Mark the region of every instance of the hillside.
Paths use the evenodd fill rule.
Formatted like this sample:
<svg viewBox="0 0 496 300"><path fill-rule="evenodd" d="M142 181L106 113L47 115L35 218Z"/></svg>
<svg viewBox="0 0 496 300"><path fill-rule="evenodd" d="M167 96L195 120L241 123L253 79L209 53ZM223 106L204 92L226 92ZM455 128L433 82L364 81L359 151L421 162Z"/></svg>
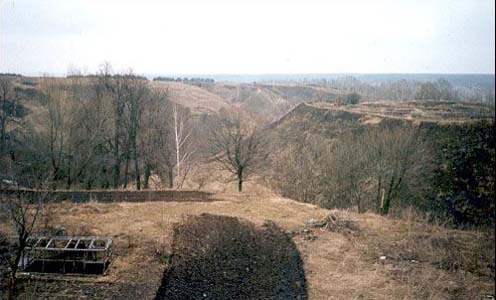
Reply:
<svg viewBox="0 0 496 300"><path fill-rule="evenodd" d="M318 100L332 102L342 93L333 88L307 84L277 84L271 85L244 83L236 83L218 82L198 85L178 82L149 81L151 88L166 91L170 100L189 108L193 112L197 114L205 113L210 114L232 107L265 116L267 119L271 120L284 114L290 108L296 104ZM72 83L88 87L93 79L89 78L54 78L26 77L16 81L16 86L21 98L25 100L24 104L35 109L39 104L41 86L43 81L49 82L57 85L64 90L69 90Z"/></svg>
<svg viewBox="0 0 496 300"><path fill-rule="evenodd" d="M182 221L184 216L206 213L238 217L260 226L268 221L273 222L292 235L303 262L306 279L308 283L308 299L453 299L474 299L494 291L494 244L490 234L474 231L449 230L442 227L427 225L412 214L401 220L382 217L374 214L357 214L352 212L322 209L312 205L304 204L262 191L252 185L249 193L243 195L227 193L214 195L215 202L168 202L120 203L54 204L47 208L52 214L43 216L42 226L65 228L69 234L110 236L114 238L115 259L107 276L94 278L74 277L69 281L59 277L32 277L24 295L35 290L40 299L53 292L51 299L83 299L91 294L92 299L106 299L111 296L116 299L152 298L157 290L164 270L168 268L166 256L170 252L172 225ZM335 220L320 229L318 222L329 215Z"/></svg>
<svg viewBox="0 0 496 300"><path fill-rule="evenodd" d="M214 113L223 108L233 107L263 116L270 120L282 115L290 108L296 104L318 100L323 101L333 102L340 93L338 90L318 86L299 84L277 84L271 85L243 83L230 83L220 82L196 85L176 82L162 82L156 81L151 84L153 88L158 88L169 91L169 96L171 100L191 109L196 113Z"/></svg>
<svg viewBox="0 0 496 300"><path fill-rule="evenodd" d="M230 104L228 100L208 91L208 90L193 85L176 82L167 82L167 83L156 81L150 83L152 87L163 90L167 90L169 99L172 101L189 108L196 113L215 113L224 108L228 108Z"/></svg>
<svg viewBox="0 0 496 300"><path fill-rule="evenodd" d="M289 108L294 105L300 103L318 100L323 101L334 101L340 93L335 89L303 84L275 84L271 85L261 84L245 84L215 83L217 84L206 85L204 88L214 93L227 100L234 105L248 111L271 116L279 116Z"/></svg>
<svg viewBox="0 0 496 300"><path fill-rule="evenodd" d="M494 106L472 102L448 101L431 101L427 100L417 101L382 101L364 102L357 105L334 105L335 101L347 93L328 85L285 83L268 84L219 82L195 85L179 82L150 81L151 88L167 91L170 100L189 108L195 113L216 113L223 109L233 107L263 116L269 121L285 118L285 114L297 105L301 103L317 108L365 115L374 123L379 118L392 118L424 122L462 122L475 119L488 119L494 116ZM53 78L27 77L16 81L17 91L27 106L36 109L39 104L41 84L44 80L56 84L65 90L70 89L70 85L76 83L87 87L91 82L91 78L76 78L74 82L67 78Z"/></svg>
<svg viewBox="0 0 496 300"><path fill-rule="evenodd" d="M483 120L491 122L494 118L494 106L472 103L441 101L408 101L402 102L382 101L364 102L357 105L337 105L332 103L318 102L302 103L295 106L285 114L270 124L268 128L279 132L283 131L289 134L294 130L311 132L319 134L325 134L329 137L337 136L344 131L362 128L373 125L390 124L405 122L418 124L460 124Z"/></svg>
<svg viewBox="0 0 496 300"><path fill-rule="evenodd" d="M489 223L494 219L494 116L494 107L470 103L435 101L411 101L407 102L366 102L355 105L338 105L326 103L305 103L298 105L285 115L265 128L266 134L270 136L272 165L269 178L271 186L287 197L328 207L353 208L368 206L365 210L375 210L382 205L383 185L384 178L388 178L390 187L394 180L401 178L395 187L395 196L388 199L395 202L396 210L406 209L411 206L427 214L461 225L468 223L478 224Z"/></svg>
<svg viewBox="0 0 496 300"><path fill-rule="evenodd" d="M387 118L391 118L411 121L419 123L425 122L440 123L446 123L465 122L475 120L491 120L494 116L495 111L493 106L476 103L459 102L451 101L417 100L419 101L401 101L403 102L387 101L365 102L358 105L339 106L323 103L317 103L312 106L322 108L335 109L364 115L368 117Z"/></svg>

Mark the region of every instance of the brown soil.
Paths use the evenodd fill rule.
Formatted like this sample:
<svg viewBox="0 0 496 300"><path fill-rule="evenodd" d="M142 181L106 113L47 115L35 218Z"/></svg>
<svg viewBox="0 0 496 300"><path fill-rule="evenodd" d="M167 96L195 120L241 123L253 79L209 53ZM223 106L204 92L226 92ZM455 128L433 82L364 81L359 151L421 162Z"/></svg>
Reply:
<svg viewBox="0 0 496 300"><path fill-rule="evenodd" d="M172 260L170 267L164 273L162 284L157 293L156 299L248 299L277 299L281 300L294 299L308 299L305 275L300 254L289 235L269 221L261 227L255 226L249 222L232 217L203 214L199 216L190 216L181 224L174 225Z"/></svg>

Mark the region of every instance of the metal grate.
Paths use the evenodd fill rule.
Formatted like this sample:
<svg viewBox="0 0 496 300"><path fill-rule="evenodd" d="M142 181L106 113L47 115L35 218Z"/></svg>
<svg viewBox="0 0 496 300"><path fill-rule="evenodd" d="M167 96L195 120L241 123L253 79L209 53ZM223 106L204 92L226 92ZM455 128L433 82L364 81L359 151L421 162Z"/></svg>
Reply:
<svg viewBox="0 0 496 300"><path fill-rule="evenodd" d="M27 245L19 266L26 272L55 273L70 274L68 273L87 274L106 274L112 255L112 239L108 237L72 237L64 236L50 237L42 236L28 238Z"/></svg>

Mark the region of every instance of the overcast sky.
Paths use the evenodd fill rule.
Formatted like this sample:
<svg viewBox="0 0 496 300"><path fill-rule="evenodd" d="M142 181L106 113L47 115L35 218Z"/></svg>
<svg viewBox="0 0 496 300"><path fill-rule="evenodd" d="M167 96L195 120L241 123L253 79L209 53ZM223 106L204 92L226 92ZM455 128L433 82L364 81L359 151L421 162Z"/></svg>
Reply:
<svg viewBox="0 0 496 300"><path fill-rule="evenodd" d="M489 73L494 74L495 62L495 29L494 0L331 1L305 0L224 0L117 1L93 0L0 0L0 72L12 72L35 75L46 73L62 75L74 67L93 73L102 62L109 60L116 70L132 69L141 74L235 73Z"/></svg>

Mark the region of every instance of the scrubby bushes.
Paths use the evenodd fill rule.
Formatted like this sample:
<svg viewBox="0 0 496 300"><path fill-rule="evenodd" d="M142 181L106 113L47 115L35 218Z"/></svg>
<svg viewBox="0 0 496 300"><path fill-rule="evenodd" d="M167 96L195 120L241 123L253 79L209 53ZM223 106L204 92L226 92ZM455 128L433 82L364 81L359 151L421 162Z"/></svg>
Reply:
<svg viewBox="0 0 496 300"><path fill-rule="evenodd" d="M494 168L496 164L495 141L495 123L478 122L476 123L460 125L456 124L446 125L436 125L426 128L426 135L435 150L435 175L432 182L435 193L434 193L427 209L441 216L446 217L456 225L490 225L494 224L495 211Z"/></svg>
<svg viewBox="0 0 496 300"><path fill-rule="evenodd" d="M386 215L390 210L410 205L412 201L425 193L422 180L429 178L430 166L430 155L419 135L418 128L405 126L392 128L372 128L366 131L346 132L337 138L329 139L324 139L319 136L304 135L298 140L302 142L286 146L282 151L274 151L273 160L274 168L269 180L272 186L286 196L318 204L327 208L346 208L354 206L361 212L373 210Z"/></svg>
<svg viewBox="0 0 496 300"><path fill-rule="evenodd" d="M272 223L264 225L262 229L236 218L205 214L198 216L189 216L184 223L175 226L173 234L173 254L171 267L164 272L162 284L156 295L156 299L289 299L307 299L306 281L301 258L297 249L289 236Z"/></svg>
<svg viewBox="0 0 496 300"><path fill-rule="evenodd" d="M399 122L395 124L369 126L346 131L339 135L326 138L326 134L311 134L305 131L279 149L273 150L272 160L273 168L268 180L271 185L285 196L331 208L346 208L355 207L361 212L372 210L382 214L401 210L406 207L413 207L432 216L457 226L466 225L494 225L495 205L494 178L495 152L494 123L483 122L445 125L435 124L411 125L407 122Z"/></svg>
<svg viewBox="0 0 496 300"><path fill-rule="evenodd" d="M359 94L355 93L352 93L344 95L338 97L336 101L338 104L345 105L354 105L359 103L361 98L361 97Z"/></svg>

